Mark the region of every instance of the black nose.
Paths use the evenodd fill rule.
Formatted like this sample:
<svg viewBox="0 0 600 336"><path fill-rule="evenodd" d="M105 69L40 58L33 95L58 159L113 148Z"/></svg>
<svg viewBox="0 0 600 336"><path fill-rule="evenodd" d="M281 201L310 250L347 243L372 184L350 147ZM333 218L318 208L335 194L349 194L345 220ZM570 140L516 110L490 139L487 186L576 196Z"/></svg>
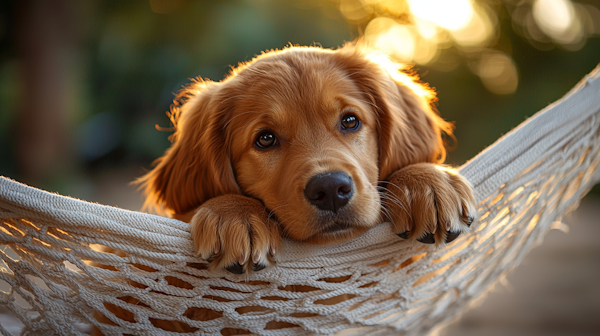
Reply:
<svg viewBox="0 0 600 336"><path fill-rule="evenodd" d="M310 203L316 206L320 209L330 211L337 213L338 209L347 204L353 195L353 186L352 179L345 172L338 171L320 174L312 177L308 182L304 190L305 196Z"/></svg>

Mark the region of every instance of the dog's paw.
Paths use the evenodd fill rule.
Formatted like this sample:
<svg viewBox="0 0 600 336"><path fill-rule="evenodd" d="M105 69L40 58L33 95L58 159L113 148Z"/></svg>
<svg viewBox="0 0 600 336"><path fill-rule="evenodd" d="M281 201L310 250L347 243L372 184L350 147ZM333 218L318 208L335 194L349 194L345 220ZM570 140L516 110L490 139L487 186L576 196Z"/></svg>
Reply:
<svg viewBox="0 0 600 336"><path fill-rule="evenodd" d="M454 169L429 163L421 163L408 166L393 173L388 179L387 187L382 202L398 236L405 239L415 239L421 243L438 245L452 242L462 233L468 230L476 215L476 208L472 188L469 182Z"/></svg>
<svg viewBox="0 0 600 336"><path fill-rule="evenodd" d="M191 220L191 231L197 253L204 259L210 262L212 269L224 269L235 274L240 274L259 271L275 263L275 255L279 248L281 240L276 222L271 220L264 206L260 201L239 195L224 195L209 200L200 206Z"/></svg>

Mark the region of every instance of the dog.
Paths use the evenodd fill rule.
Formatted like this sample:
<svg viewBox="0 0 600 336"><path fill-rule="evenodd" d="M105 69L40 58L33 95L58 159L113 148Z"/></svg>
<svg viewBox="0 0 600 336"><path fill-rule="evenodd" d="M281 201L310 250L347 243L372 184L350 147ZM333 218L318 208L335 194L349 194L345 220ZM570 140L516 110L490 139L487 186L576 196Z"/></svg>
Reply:
<svg viewBox="0 0 600 336"><path fill-rule="evenodd" d="M146 204L166 211L170 216L190 223L196 251L214 269L223 269L235 274L253 273L275 264L283 238L314 244L333 244L347 241L359 236L380 222L390 221L396 234L404 239L439 246L451 242L468 229L476 214L474 196L470 184L453 168L442 165L446 152L442 135L452 136L452 125L440 118L433 107L435 96L433 90L391 60L356 43L350 43L337 50L308 47L289 47L283 50L267 52L233 69L227 78L220 82L197 80L183 89L177 96L169 113L176 132L171 136L172 146L156 162L154 168L137 181L145 190ZM154 320L152 324L161 329L178 332L192 332L196 329L179 321ZM188 317L197 320L209 320L222 316L221 312L195 307ZM136 320L132 312L117 306L104 304L117 318L132 322ZM225 335L243 334L249 331L229 328L221 332ZM94 315L100 323L115 323L97 311ZM136 297L123 297L123 301L133 304L140 302ZM182 287L180 279L168 278L169 284ZM92 334L103 335L97 327Z"/></svg>
<svg viewBox="0 0 600 336"><path fill-rule="evenodd" d="M350 43L336 50L313 47L293 47L264 53L237 67L221 82L198 79L183 89L177 96L170 112L175 131L170 138L172 145L147 174L138 180L145 192L148 204L165 210L173 217L190 223L196 251L203 259L210 261L212 269L223 269L236 274L257 272L275 263L284 238L314 244L334 244L347 241L359 236L382 221L390 221L396 234L402 238L439 246L451 242L468 229L476 214L473 191L468 181L453 168L442 165L446 152L442 134L452 136L453 125L443 120L432 105L435 101L434 91L398 64L356 43Z"/></svg>

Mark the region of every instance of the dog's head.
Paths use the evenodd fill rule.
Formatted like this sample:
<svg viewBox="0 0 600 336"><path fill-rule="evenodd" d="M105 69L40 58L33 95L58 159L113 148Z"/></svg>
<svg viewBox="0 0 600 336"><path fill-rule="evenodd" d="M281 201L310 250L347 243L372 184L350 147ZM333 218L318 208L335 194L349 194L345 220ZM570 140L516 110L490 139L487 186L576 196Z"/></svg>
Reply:
<svg viewBox="0 0 600 336"><path fill-rule="evenodd" d="M228 78L221 82L196 81L181 92L172 111L172 119L177 130L172 136L173 145L141 181L145 185L148 201L180 215L192 211L208 199L225 194L241 194L261 200L280 224L286 236L295 240L324 244L344 241L359 235L382 220L379 184L395 171L412 163L442 161L445 154L441 132L451 133L451 127L434 113L430 106L433 92L399 70L399 66L380 56L373 56L352 44L335 51L312 48L291 47L286 50L266 53L233 70Z"/></svg>

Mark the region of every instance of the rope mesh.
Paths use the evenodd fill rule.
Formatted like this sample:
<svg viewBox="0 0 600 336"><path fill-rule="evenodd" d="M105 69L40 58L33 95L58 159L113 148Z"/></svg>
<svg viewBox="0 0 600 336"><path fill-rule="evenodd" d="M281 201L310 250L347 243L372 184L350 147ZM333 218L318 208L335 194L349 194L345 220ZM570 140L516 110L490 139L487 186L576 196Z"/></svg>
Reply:
<svg viewBox="0 0 600 336"><path fill-rule="evenodd" d="M525 122L461 168L461 173L473 183L478 200L479 217L469 233L440 249L402 240L394 235L389 224L381 224L361 237L341 245L321 247L286 242L277 266L249 276L208 271L206 263L195 256L188 225L171 219L86 202L38 190L4 178L0 178L0 257L4 263L0 273L0 303L20 318L24 325L23 334L81 335L76 323L92 324L106 335L210 335L233 334L292 335L325 334L350 335L405 335L422 334L458 315L509 270L518 265L526 253L552 228L558 228L561 215L577 206L579 201L600 177L600 83L597 69L564 98ZM8 331L0 325L0 334L9 335ZM94 316L101 313L100 323Z"/></svg>

